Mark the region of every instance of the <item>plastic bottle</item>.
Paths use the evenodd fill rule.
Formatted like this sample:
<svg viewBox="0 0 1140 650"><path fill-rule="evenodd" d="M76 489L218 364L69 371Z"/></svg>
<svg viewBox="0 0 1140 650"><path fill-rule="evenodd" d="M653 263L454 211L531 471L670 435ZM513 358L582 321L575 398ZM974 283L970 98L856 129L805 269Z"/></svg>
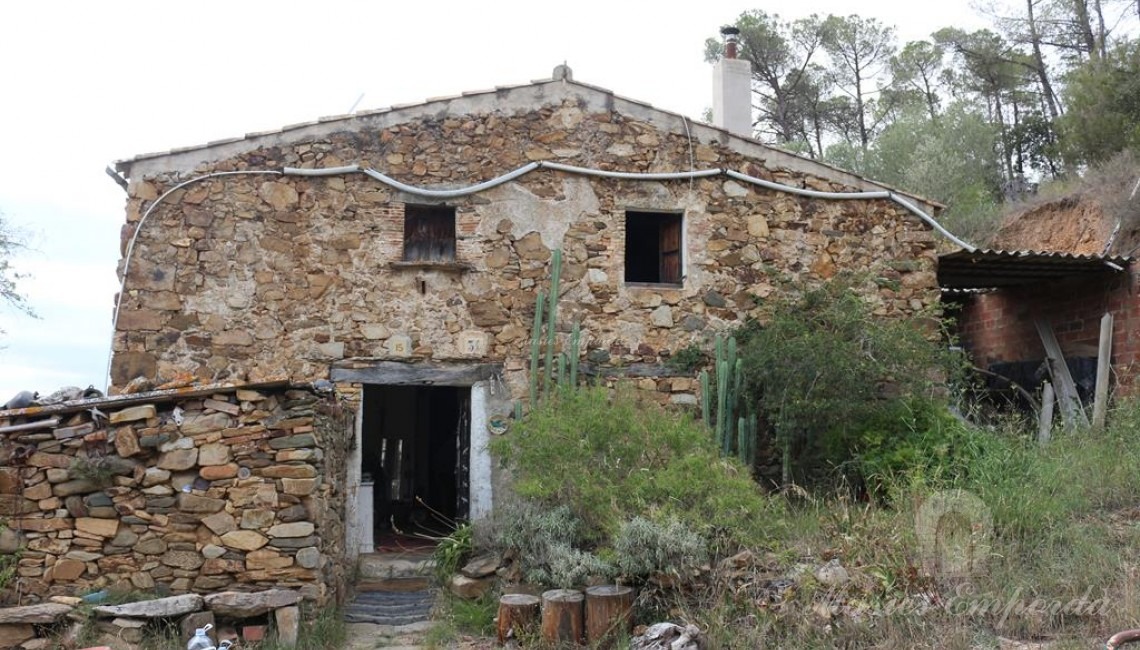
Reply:
<svg viewBox="0 0 1140 650"><path fill-rule="evenodd" d="M213 624L207 624L202 628L197 628L194 635L189 641L187 645L187 650L210 650L214 648L214 644L208 635L208 631L213 628Z"/></svg>

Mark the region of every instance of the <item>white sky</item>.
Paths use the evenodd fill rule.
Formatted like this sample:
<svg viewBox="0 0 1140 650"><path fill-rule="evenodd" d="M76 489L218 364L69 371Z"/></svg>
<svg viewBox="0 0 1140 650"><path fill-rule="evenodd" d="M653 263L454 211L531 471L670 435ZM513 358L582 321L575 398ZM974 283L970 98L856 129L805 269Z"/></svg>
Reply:
<svg viewBox="0 0 1140 650"><path fill-rule="evenodd" d="M746 9L760 8L792 19L812 13L859 13L898 26L901 41L923 38L942 26L985 27L967 0L932 2L805 0L793 3L730 0L672 1L575 0L570 2L417 0L391 1L200 0L189 3L81 0L54 2L30 0L0 2L0 213L26 233L32 249L17 258L19 269L32 275L19 286L41 317L38 321L0 309L0 402L24 388L47 394L65 385L104 387L125 194L102 170L114 160L347 112L362 93L361 110L549 77L554 65L567 61L576 79L698 118L711 102L711 69L703 60L703 42Z"/></svg>

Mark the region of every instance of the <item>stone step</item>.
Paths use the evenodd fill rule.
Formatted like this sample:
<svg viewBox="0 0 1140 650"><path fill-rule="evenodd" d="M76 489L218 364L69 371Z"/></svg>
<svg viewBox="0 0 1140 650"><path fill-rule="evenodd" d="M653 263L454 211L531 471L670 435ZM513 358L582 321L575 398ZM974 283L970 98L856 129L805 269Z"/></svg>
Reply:
<svg viewBox="0 0 1140 650"><path fill-rule="evenodd" d="M417 591L384 591L358 592L351 602L344 609L344 620L349 623L370 623L388 626L400 626L428 621L436 597L433 591L425 589Z"/></svg>
<svg viewBox="0 0 1140 650"><path fill-rule="evenodd" d="M430 552L403 552L401 553L365 554L360 555L358 561L358 576L365 581L412 577L430 576L434 571L435 563Z"/></svg>
<svg viewBox="0 0 1140 650"><path fill-rule="evenodd" d="M362 614L350 614L346 612L344 619L346 623L369 623L380 625L400 626L429 621L429 617L427 614L415 615L393 616L386 616Z"/></svg>
<svg viewBox="0 0 1140 650"><path fill-rule="evenodd" d="M356 593L373 592L401 592L422 591L430 588L433 580L426 576L417 576L415 577L401 577L358 581L354 586Z"/></svg>

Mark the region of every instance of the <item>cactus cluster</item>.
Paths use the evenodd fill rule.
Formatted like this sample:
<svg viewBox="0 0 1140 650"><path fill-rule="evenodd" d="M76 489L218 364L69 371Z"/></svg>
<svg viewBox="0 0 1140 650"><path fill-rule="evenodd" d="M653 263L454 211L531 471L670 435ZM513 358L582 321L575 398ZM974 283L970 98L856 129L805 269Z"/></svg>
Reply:
<svg viewBox="0 0 1140 650"><path fill-rule="evenodd" d="M541 397L548 395L556 388L563 389L578 386L580 346L580 324L574 323L569 342L569 353L556 352L557 343L556 332L562 261L562 249L555 249L552 256L551 283L549 295L545 294L540 290L536 296L535 313L531 335L529 386L529 405L532 409L536 407ZM522 406L520 402L516 407L516 415L521 416ZM540 369L542 378L540 391ZM542 346L545 340L545 351Z"/></svg>
<svg viewBox="0 0 1140 650"><path fill-rule="evenodd" d="M742 361L738 356L736 339L731 337L727 339L717 336L715 344L715 355L713 367L715 374L715 384L707 369L700 372L702 414L705 424L714 431L715 437L723 455L737 454L741 461L750 466L754 463L757 431L757 419L755 414L737 416L742 380Z"/></svg>

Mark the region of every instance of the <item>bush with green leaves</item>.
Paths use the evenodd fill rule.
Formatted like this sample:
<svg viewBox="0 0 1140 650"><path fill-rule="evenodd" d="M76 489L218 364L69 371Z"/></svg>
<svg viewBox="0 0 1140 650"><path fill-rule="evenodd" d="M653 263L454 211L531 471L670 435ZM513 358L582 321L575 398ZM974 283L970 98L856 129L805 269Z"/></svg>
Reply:
<svg viewBox="0 0 1140 650"><path fill-rule="evenodd" d="M733 459L721 457L707 428L689 413L668 409L638 397L632 388L621 387L613 392L600 386L562 393L541 404L516 426L510 435L493 440L491 448L514 472L513 489L518 496L546 507L565 506L578 524L575 543L586 548L609 545L625 523L639 516L655 520L676 519L713 544L735 546L757 543L766 536L767 513L776 506L764 497L747 469Z"/></svg>
<svg viewBox="0 0 1140 650"><path fill-rule="evenodd" d="M763 415L782 458L781 482L817 483L837 466L859 469L859 458L887 464L891 471L905 470L905 451L895 445L912 444L916 436L907 432L917 424L935 436L945 432L934 425L944 407L931 404L921 406L932 418L917 418L906 407L944 395L947 379L954 370L953 358L915 320L879 317L859 292L855 278L840 278L815 287L793 291L764 305L769 316L767 322L752 321L738 330L745 383L742 397L750 408ZM867 479L866 471L859 471L856 479ZM864 283L875 287L874 279Z"/></svg>

